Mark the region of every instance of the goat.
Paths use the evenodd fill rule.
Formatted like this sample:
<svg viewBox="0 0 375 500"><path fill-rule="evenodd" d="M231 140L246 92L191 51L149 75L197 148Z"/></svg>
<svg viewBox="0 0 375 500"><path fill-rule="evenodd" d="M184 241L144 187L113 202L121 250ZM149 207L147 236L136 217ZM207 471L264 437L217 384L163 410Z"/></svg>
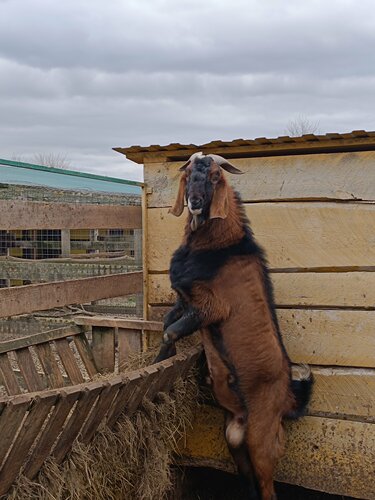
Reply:
<svg viewBox="0 0 375 500"><path fill-rule="evenodd" d="M177 303L165 317L163 341L156 362L163 360L175 354L177 340L200 329L215 399L226 411L225 438L240 473L248 480L249 498L267 500L276 499L273 483L274 468L283 451L283 418L295 418L302 415L310 397L313 380L310 368L301 365L299 380L292 380L290 361L282 341L273 300L273 291L263 250L255 241L239 195L228 184L222 170L237 174L242 173L221 156L196 153L180 168L182 172L176 201L170 212L177 217L183 213L185 197L189 212L183 242L173 255L170 268L171 287L177 292Z"/></svg>

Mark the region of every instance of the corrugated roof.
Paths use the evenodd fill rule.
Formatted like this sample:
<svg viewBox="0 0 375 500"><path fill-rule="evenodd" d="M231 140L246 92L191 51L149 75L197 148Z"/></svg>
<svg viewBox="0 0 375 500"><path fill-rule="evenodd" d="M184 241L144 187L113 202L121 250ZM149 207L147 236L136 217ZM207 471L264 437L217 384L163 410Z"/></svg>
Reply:
<svg viewBox="0 0 375 500"><path fill-rule="evenodd" d="M307 134L298 137L284 136L280 136L276 138L269 138L261 137L253 139L238 139L230 141L215 140L207 143L198 145L194 144L188 144L172 143L164 146L158 145L143 146L135 145L128 147L117 147L112 149L123 154L135 162L142 163L143 159L146 154L155 153L166 156L172 159L181 159L196 151L211 152L215 152L219 151L225 153L226 148L230 154L230 149L237 156L246 150L246 156L252 156L252 153L257 156L264 154L287 154L291 152L299 153L310 150L314 150L318 152L322 151L366 149L371 149L375 147L375 131L356 130L349 133L328 133L323 135Z"/></svg>

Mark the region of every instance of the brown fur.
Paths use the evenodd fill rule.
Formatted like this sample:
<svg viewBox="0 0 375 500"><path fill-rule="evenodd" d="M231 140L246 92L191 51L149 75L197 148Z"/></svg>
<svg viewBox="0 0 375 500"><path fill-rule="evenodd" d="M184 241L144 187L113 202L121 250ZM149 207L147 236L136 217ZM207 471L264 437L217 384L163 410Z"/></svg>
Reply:
<svg viewBox="0 0 375 500"><path fill-rule="evenodd" d="M254 256L233 257L211 282L198 282L193 285L190 303L200 311L204 318L203 326L219 323L223 343L229 363L235 368L239 393L228 383L231 373L226 362L213 344L209 330L203 328L202 336L215 395L219 404L228 411L227 428L227 441L233 447L238 447L243 425L243 445L247 449L252 465L246 465L247 470L254 470L263 500L275 499L273 483L274 468L283 451L284 443L282 417L292 411L295 405L294 397L290 389L290 367L279 341L268 302L264 283L262 263ZM222 248L239 242L244 235L243 222L244 215L242 207L237 204L233 190L222 176L216 187L211 208L212 218L191 238L191 215L189 215L185 231L185 242L189 241L192 250L202 250Z"/></svg>
<svg viewBox="0 0 375 500"><path fill-rule="evenodd" d="M290 389L290 370L288 362L281 349L269 309L262 279L260 262L242 256L228 264L211 283L198 284L194 286L193 305L204 312L206 324L220 322L220 330L227 355L231 364L235 367L240 392L244 400L244 405L228 383L229 370L212 344L209 333L205 330L202 335L203 342L213 383L214 393L218 401L230 414L230 421L247 416L246 429L246 444L259 484L263 500L271 499L274 494L272 477L276 463L283 452L283 438L282 417L293 410L295 402ZM210 301L202 300L207 294L211 297ZM225 304L225 309L219 304ZM202 296L197 293L200 289ZM241 282L237 281L241 275Z"/></svg>

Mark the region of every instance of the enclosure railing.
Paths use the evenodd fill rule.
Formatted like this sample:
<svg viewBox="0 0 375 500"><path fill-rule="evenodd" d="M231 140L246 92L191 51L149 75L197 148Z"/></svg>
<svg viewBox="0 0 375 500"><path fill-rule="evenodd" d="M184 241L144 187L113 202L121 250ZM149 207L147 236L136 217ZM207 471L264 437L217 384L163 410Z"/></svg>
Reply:
<svg viewBox="0 0 375 500"><path fill-rule="evenodd" d="M125 311L124 304L118 301L113 305L105 303L108 299L138 294L131 304L135 307L129 308L141 315L142 301L140 297L142 290L142 278L140 272L128 276L128 272L140 270L142 266L142 206L122 205L108 205L51 202L47 203L17 200L0 200L0 314L0 318L74 304L88 304L88 308L110 312L113 307L117 313Z"/></svg>

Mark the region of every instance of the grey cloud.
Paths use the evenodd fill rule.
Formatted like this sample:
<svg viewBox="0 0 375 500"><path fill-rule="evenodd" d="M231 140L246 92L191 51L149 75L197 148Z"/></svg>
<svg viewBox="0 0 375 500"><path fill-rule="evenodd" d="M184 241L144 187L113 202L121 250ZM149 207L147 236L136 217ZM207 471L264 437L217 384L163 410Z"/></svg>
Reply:
<svg viewBox="0 0 375 500"><path fill-rule="evenodd" d="M14 0L0 3L0 131L1 143L0 156L52 151L67 153L73 164L100 172L139 178L141 171L110 150L114 146L177 142L200 143L215 139L229 140L240 137L275 136L283 134L288 120L301 113L320 123L322 132L351 130L360 128L375 129L373 116L375 72L373 61L375 14L370 0L290 1L206 0L203 5L199 0L142 0L105 2L98 0L66 0L62 2Z"/></svg>

